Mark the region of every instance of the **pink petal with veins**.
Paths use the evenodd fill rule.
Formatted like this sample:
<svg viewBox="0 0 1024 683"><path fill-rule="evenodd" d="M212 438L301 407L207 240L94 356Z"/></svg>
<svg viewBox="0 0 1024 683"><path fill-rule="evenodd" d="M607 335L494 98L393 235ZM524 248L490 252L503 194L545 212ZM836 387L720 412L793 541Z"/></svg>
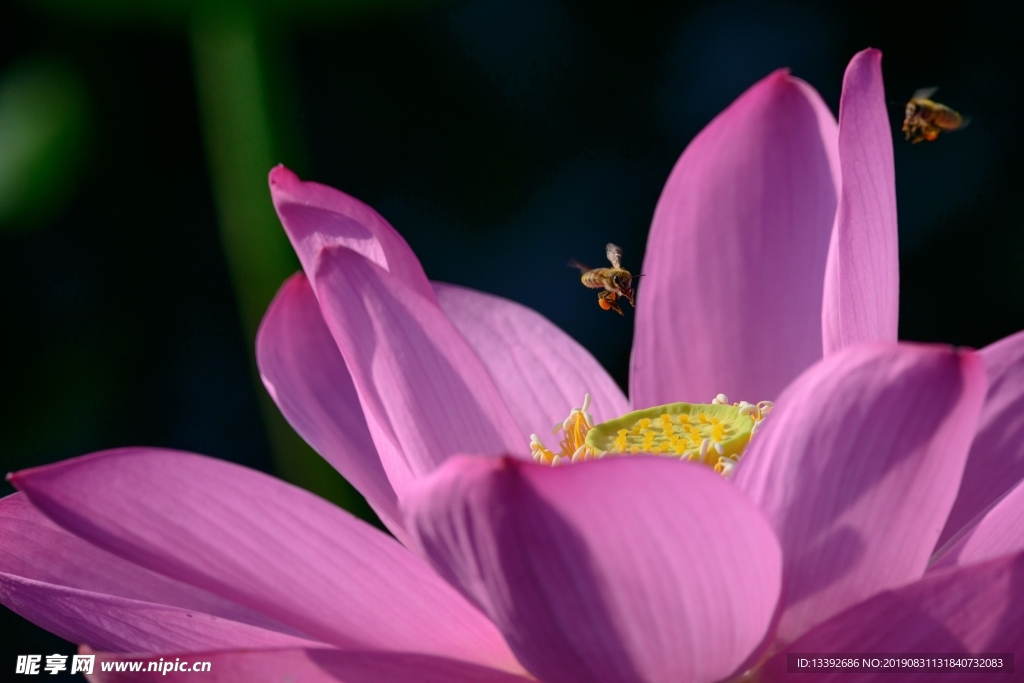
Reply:
<svg viewBox="0 0 1024 683"><path fill-rule="evenodd" d="M264 474L211 458L160 449L118 449L18 472L10 478L36 508L71 533L123 559L261 613L312 637L340 648L417 652L459 659L512 670L519 668L493 625L432 572L428 565L393 539L316 496Z"/></svg>
<svg viewBox="0 0 1024 683"><path fill-rule="evenodd" d="M270 306L261 324L256 343L257 359L264 385L292 427L363 495L389 529L404 541L401 517L397 507L397 498L383 467L367 425L359 398L344 360L321 314L319 304L304 274L300 273L287 280Z"/></svg>
<svg viewBox="0 0 1024 683"><path fill-rule="evenodd" d="M768 683L798 679L818 683L865 683L882 680L897 680L901 683L926 683L944 679L987 681L1017 680L1020 674L959 670L944 673L905 671L836 672L791 674L786 671L786 653L877 653L900 654L1014 653L1024 641L1024 610L1020 606L1024 591L1024 554L1018 553L980 564L933 573L921 580L883 593L846 611L814 629L767 663L759 680Z"/></svg>
<svg viewBox="0 0 1024 683"><path fill-rule="evenodd" d="M982 349L980 353L985 363L989 388L957 498L938 543L943 545L956 533L1024 478L1024 332L1019 332Z"/></svg>
<svg viewBox="0 0 1024 683"><path fill-rule="evenodd" d="M304 181L282 164L271 170L269 177L271 196L278 215L308 277L314 278L316 253L325 246L338 245L362 255L393 274L426 299L436 304L433 291L417 258L401 235L373 208L343 192L315 182Z"/></svg>
<svg viewBox="0 0 1024 683"><path fill-rule="evenodd" d="M937 538L955 497L985 392L984 368L978 353L957 352L947 347L904 344L864 344L833 354L803 373L781 396L735 469L735 484L759 505L779 538L784 554L784 605L778 632L780 642L790 642L817 624L876 593L918 578L923 574Z"/></svg>
<svg viewBox="0 0 1024 683"><path fill-rule="evenodd" d="M780 69L753 86L708 125L687 147L668 179L654 214L639 286L630 386L631 403L638 408L678 401L708 402L721 391L734 400L756 401L774 398L797 375L821 357L821 311L826 257L836 205L834 119L811 87Z"/></svg>
<svg viewBox="0 0 1024 683"><path fill-rule="evenodd" d="M597 423L615 418L629 411L628 401L612 378L585 348L537 312L504 298L453 285L433 283L442 309L485 365L513 415L526 443L532 433L544 436L550 435L553 426L563 421L573 407L579 407L586 393L590 393L593 400L591 411Z"/></svg>
<svg viewBox="0 0 1024 683"><path fill-rule="evenodd" d="M330 246L319 253L315 282L324 317L350 372L385 471L400 500L413 481L431 472L453 453L466 452L483 454L518 453L527 458L530 449L485 366L444 313L387 271L348 249Z"/></svg>
<svg viewBox="0 0 1024 683"><path fill-rule="evenodd" d="M888 117L881 70L881 51L868 48L853 57L844 77L839 119L839 153L842 181L829 252L822 311L823 343L825 355L864 341L897 341L899 290L898 244L892 130Z"/></svg>
<svg viewBox="0 0 1024 683"><path fill-rule="evenodd" d="M720 680L739 666L752 652L767 632L779 595L780 555L776 540L759 512L732 484L705 467L672 459L640 456L629 458L610 458L555 468L507 459L454 458L411 492L403 504L408 513L407 525L439 572L493 619L526 669L545 683L637 683L679 681L700 683Z"/></svg>

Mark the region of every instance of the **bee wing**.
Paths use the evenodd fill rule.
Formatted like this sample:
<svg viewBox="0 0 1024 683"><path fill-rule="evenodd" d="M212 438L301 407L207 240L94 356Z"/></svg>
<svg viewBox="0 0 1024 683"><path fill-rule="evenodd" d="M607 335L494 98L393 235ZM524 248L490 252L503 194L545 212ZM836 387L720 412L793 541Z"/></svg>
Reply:
<svg viewBox="0 0 1024 683"><path fill-rule="evenodd" d="M590 271L591 269L587 266L581 263L575 259L571 259L566 266L579 269L581 273L585 273Z"/></svg>
<svg viewBox="0 0 1024 683"><path fill-rule="evenodd" d="M930 87L919 89L913 93L912 99L930 99L937 91L939 87Z"/></svg>
<svg viewBox="0 0 1024 683"><path fill-rule="evenodd" d="M617 269L621 268L622 251L621 248L614 244L608 243L606 246L606 256L613 268Z"/></svg>

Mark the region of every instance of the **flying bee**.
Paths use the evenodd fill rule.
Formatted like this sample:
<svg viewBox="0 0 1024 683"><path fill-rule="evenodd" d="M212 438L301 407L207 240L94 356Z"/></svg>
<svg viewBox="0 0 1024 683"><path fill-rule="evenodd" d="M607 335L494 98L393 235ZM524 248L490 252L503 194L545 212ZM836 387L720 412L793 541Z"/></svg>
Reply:
<svg viewBox="0 0 1024 683"><path fill-rule="evenodd" d="M941 132L950 132L961 128L966 124L963 116L948 106L935 102L929 98L938 90L933 87L916 91L905 107L905 118L902 129L905 134L905 138L915 144L921 141L935 141Z"/></svg>
<svg viewBox="0 0 1024 683"><path fill-rule="evenodd" d="M605 310L613 310L623 316L623 313L617 302L619 297L626 299L631 306L635 306L634 297L635 293L631 285L634 278L629 271L621 267L622 251L618 246L610 243L606 245L606 256L611 264L612 268L598 268L592 269L574 260L570 261L570 266L579 269L581 273L581 281L587 288L604 290L598 293L598 305Z"/></svg>

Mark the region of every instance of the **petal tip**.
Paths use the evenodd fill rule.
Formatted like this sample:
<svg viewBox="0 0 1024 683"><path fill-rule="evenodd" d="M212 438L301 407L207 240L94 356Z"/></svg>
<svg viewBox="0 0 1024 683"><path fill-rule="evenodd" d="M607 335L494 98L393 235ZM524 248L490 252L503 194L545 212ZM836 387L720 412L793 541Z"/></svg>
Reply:
<svg viewBox="0 0 1024 683"><path fill-rule="evenodd" d="M298 176L283 164L278 164L269 171L268 178L270 187L274 188L278 186L288 185L299 181Z"/></svg>
<svg viewBox="0 0 1024 683"><path fill-rule="evenodd" d="M790 68L786 67L775 69L752 87L750 91L765 91L770 93L775 96L784 93L789 89L793 87L797 87L797 80L792 74Z"/></svg>
<svg viewBox="0 0 1024 683"><path fill-rule="evenodd" d="M296 196L301 194L302 187L305 183L296 173L282 164L278 164L268 173L268 181L271 197L276 208L284 201L294 200Z"/></svg>
<svg viewBox="0 0 1024 683"><path fill-rule="evenodd" d="M882 51L876 48L869 47L862 50L855 54L848 64L847 73L860 71L861 69L872 71L881 71Z"/></svg>
<svg viewBox="0 0 1024 683"><path fill-rule="evenodd" d="M5 480L16 489L19 491L24 492L24 483L26 476L31 477L33 473L40 469L45 468L46 464L42 466L23 469L15 472L8 472L5 477Z"/></svg>
<svg viewBox="0 0 1024 683"><path fill-rule="evenodd" d="M736 100L733 106L741 102L756 103L755 107L759 110L778 110L792 112L794 107L800 107L798 101L808 99L807 88L811 87L797 77L793 75L788 67L783 67L775 70L756 83Z"/></svg>

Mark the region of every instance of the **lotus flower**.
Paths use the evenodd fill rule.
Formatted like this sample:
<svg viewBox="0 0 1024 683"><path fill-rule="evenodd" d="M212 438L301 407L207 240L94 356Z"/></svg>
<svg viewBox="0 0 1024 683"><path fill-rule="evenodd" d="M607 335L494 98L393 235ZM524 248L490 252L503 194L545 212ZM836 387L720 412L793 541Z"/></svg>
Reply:
<svg viewBox="0 0 1024 683"><path fill-rule="evenodd" d="M276 168L269 177L274 204L305 270L285 284L264 319L256 349L265 385L294 428L364 494L395 539L304 491L246 468L191 454L140 448L104 452L13 474L19 492L0 501L0 600L42 627L101 652L100 661L156 657L211 661L214 674L224 681L672 682L781 679L787 652L1010 651L1024 641L1024 380L1024 334L976 352L896 342L898 284L892 150L877 50L856 55L846 72L838 125L812 87L779 71L749 89L694 139L671 174L654 216L638 302L630 403L585 349L535 312L497 297L429 281L406 243L373 209L346 195ZM559 454L535 437L557 422L564 432ZM726 396L775 400L770 403L730 403ZM135 680L130 673L97 673L107 680ZM838 673L844 682L870 677Z"/></svg>

